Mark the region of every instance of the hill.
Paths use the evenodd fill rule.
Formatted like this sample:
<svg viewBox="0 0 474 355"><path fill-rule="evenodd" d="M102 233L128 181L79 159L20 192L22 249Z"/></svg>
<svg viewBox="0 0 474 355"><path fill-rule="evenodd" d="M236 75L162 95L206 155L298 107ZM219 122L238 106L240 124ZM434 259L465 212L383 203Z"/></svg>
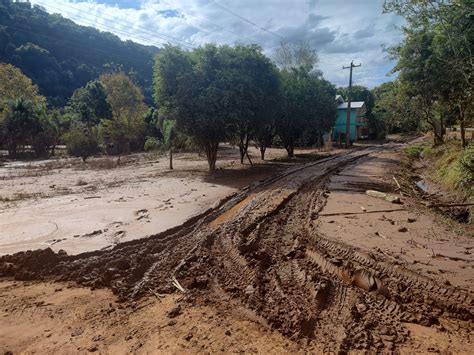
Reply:
<svg viewBox="0 0 474 355"><path fill-rule="evenodd" d="M41 94L47 97L49 102L53 106L61 106L65 104L75 89L85 85L89 81L96 78L105 71L121 68L126 72L133 72L134 80L142 87L147 103L152 103L152 77L153 55L158 52L158 48L151 46L145 46L129 41L123 41L112 33L103 32L91 27L80 26L58 14L48 14L42 7L25 2L13 2L9 0L0 0L0 62L10 63L18 67L39 86Z"/></svg>

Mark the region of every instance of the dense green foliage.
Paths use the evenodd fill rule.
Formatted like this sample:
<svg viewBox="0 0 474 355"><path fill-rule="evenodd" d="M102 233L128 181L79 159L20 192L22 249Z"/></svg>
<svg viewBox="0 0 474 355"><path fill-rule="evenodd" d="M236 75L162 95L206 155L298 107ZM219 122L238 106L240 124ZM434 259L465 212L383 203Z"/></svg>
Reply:
<svg viewBox="0 0 474 355"><path fill-rule="evenodd" d="M146 126L144 118L147 111L141 90L136 86L128 76L123 73L116 73L114 74L105 74L100 77L100 82L104 88L106 101L110 108L111 116L101 121L101 136L109 152L113 154L126 154L133 150L142 150L146 139L146 134L145 130Z"/></svg>
<svg viewBox="0 0 474 355"><path fill-rule="evenodd" d="M280 107L281 110L280 115L276 122L276 131L284 147L287 151L290 158L294 155L294 147L298 142L302 145L306 145L315 141L332 128L334 124L336 115L335 96L336 90L334 86L322 78L321 73L317 71L308 71L306 67L284 69L281 71L282 89Z"/></svg>
<svg viewBox="0 0 474 355"><path fill-rule="evenodd" d="M448 189L455 189L465 193L469 198L474 198L474 143L468 144L465 149L461 149L459 142L450 141L443 145L434 147L423 145L416 145L414 149L419 150L422 157L427 160L429 165L433 171L433 175L436 180Z"/></svg>
<svg viewBox="0 0 474 355"><path fill-rule="evenodd" d="M304 48L296 53L305 59L300 66L288 66L279 70L263 55L260 47L253 45L223 46L207 45L189 52L170 46L165 47L157 58L155 69L155 98L163 116L169 120L175 120L178 128L191 137L206 153L210 170L214 170L217 156L217 149L220 142L233 141L238 143L242 161L247 152L249 141L255 139L259 145L263 157L266 148L277 134L291 158L296 143L305 136L311 140L328 131L334 123L336 114L334 97L335 87L322 78L321 73L308 64L310 56L302 56Z"/></svg>
<svg viewBox="0 0 474 355"><path fill-rule="evenodd" d="M72 127L65 135L65 139L67 151L71 156L80 157L85 161L89 157L99 152L100 151L99 142L97 137L97 133L91 128L78 124Z"/></svg>
<svg viewBox="0 0 474 355"><path fill-rule="evenodd" d="M390 0L385 3L385 11L393 12L404 17L406 23L403 28L404 40L397 46L391 49L392 56L398 60L394 72L400 73L397 82L380 90L379 96L383 102L379 103L380 109L385 111L393 127L430 129L436 146L444 143L446 126L458 123L460 127L462 146L466 147L465 127L473 123L474 109L473 105L474 71L474 6L471 0Z"/></svg>
<svg viewBox="0 0 474 355"><path fill-rule="evenodd" d="M103 84L97 79L86 84L86 86L75 90L66 107L66 111L74 116L74 120L82 123L88 127L91 127L99 124L104 119L112 119L112 112L110 104L107 101L107 96Z"/></svg>
<svg viewBox="0 0 474 355"><path fill-rule="evenodd" d="M122 71L128 72L133 70L136 75L135 79L143 91L147 102L151 104L151 89L153 56L158 50L157 48L140 45L130 41L121 41L117 36L99 31L91 27L80 26L58 14L50 15L39 6L24 2L15 3L10 0L0 0L0 62L10 63L21 69L39 88L41 94L47 97L49 103L54 106L63 106L68 100L76 89L97 78L105 71L114 71L118 68Z"/></svg>

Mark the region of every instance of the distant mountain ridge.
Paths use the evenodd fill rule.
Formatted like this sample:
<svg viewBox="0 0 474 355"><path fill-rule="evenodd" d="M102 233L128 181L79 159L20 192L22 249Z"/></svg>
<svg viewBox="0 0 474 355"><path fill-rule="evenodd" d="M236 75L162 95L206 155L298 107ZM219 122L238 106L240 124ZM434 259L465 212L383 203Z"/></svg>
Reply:
<svg viewBox="0 0 474 355"><path fill-rule="evenodd" d="M126 72L131 72L133 80L141 86L148 104L152 103L152 86L153 56L159 51L158 47L141 45L131 41L123 41L113 34L106 32L102 32L94 28L77 25L72 21L57 14L48 14L42 7L25 2L14 2L10 0L0 0L0 62L10 63L18 67L39 86L41 94L47 97L51 106L63 106L71 96L74 90L84 85L106 71L121 68Z"/></svg>

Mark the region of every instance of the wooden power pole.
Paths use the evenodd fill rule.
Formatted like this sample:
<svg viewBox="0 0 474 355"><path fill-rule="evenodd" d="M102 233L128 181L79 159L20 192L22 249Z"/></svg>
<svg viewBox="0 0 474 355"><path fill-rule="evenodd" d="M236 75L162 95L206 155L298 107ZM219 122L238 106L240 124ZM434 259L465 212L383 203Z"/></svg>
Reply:
<svg viewBox="0 0 474 355"><path fill-rule="evenodd" d="M345 147L348 148L350 147L350 122L351 106L351 102L352 78L353 68L356 67L360 67L361 65L362 64L355 65L354 66L353 61L351 61L350 66L343 66L343 69L350 69L349 87L348 92L348 103L347 107L346 126L346 134Z"/></svg>

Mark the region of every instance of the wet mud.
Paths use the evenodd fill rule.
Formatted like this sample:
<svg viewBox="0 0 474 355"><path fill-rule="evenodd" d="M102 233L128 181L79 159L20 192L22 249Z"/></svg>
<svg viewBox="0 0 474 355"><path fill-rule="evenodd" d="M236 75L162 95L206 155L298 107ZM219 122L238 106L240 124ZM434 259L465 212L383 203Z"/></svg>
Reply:
<svg viewBox="0 0 474 355"><path fill-rule="evenodd" d="M156 294L177 292L180 287L197 302L213 300L213 294L225 294L286 336L295 339L305 339L329 351L372 350L392 350L409 340L410 334L406 324L412 323L469 336L472 325L474 305L472 296L468 291L443 284L396 264L380 255L360 252L353 246L329 239L319 234L316 225L318 214L325 205L329 178L346 166L380 149L372 147L328 158L292 169L245 190L180 226L146 239L120 244L111 250L69 256L64 253L55 253L48 249L5 256L0 259L0 275L22 280L45 279L67 280L95 288L108 287L123 301L143 296L152 292ZM223 297L215 297L216 303Z"/></svg>

